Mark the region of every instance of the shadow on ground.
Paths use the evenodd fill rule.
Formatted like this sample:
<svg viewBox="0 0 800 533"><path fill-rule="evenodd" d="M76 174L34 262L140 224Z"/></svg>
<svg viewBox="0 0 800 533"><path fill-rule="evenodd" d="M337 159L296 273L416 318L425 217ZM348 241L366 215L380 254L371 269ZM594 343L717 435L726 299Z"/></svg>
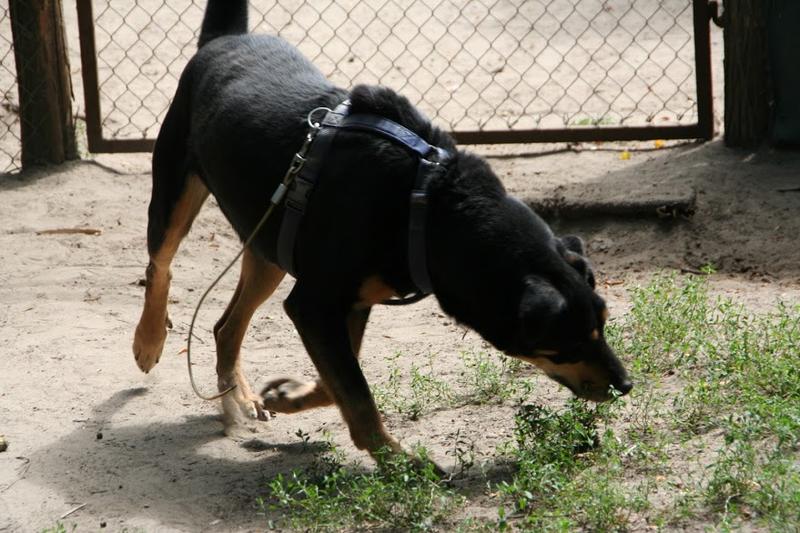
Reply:
<svg viewBox="0 0 800 533"><path fill-rule="evenodd" d="M180 423L155 423L117 426L111 420L132 399L148 394L147 389L138 388L120 391L95 408L92 416L83 427L40 449L31 456L27 479L60 491L68 502L85 503L89 516L126 516L119 524L108 524L114 530L130 524L151 524L178 529L193 529L204 523L211 529L247 526L265 529L267 517L258 514L257 497L266 494L266 482L277 474L308 466L316 453L325 448L321 443L272 443L257 439L238 441L223 436L215 416L193 416ZM226 451L238 446L246 449L253 455L247 460L237 460L226 457ZM83 526L79 512L65 521ZM137 507L140 513L131 516L131 509ZM88 524L91 530L99 524Z"/></svg>
<svg viewBox="0 0 800 533"><path fill-rule="evenodd" d="M800 247L796 246L800 223L800 152L765 148L755 152L728 149L719 141L648 153L620 163L605 174L559 182L558 161L551 161L552 174L526 186L517 183L515 193L548 218L558 233L577 233L588 239L590 256L601 266L605 265L610 270L667 268L697 270L709 263L721 272L747 276L800 280ZM590 171L592 159L600 155L583 153L567 156Z"/></svg>

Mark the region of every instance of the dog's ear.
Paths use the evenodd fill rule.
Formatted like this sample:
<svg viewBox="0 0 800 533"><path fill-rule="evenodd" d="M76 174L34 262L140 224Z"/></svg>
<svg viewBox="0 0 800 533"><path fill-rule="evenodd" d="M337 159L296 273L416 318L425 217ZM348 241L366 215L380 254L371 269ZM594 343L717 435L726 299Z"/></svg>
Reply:
<svg viewBox="0 0 800 533"><path fill-rule="evenodd" d="M530 276L525 279L525 285L519 307L519 315L526 331L535 332L546 332L564 312L567 307L567 302L561 293L549 282L537 276Z"/></svg>
<svg viewBox="0 0 800 533"><path fill-rule="evenodd" d="M581 256L586 256L584 241L578 236L574 235L568 235L560 238L561 241L566 249L575 253Z"/></svg>
<svg viewBox="0 0 800 533"><path fill-rule="evenodd" d="M585 279L592 289L596 287L596 282L592 267L585 255L585 246L583 240L579 237L573 235L570 235L559 238L561 244L558 248L565 260Z"/></svg>

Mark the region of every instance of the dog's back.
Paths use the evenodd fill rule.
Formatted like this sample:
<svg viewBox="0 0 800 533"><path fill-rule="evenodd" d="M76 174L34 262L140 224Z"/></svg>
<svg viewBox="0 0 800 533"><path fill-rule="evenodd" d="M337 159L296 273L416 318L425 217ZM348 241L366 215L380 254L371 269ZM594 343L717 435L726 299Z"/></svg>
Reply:
<svg viewBox="0 0 800 533"><path fill-rule="evenodd" d="M199 40L199 49L185 69L169 112L158 138L154 155L154 167L164 161L172 161L171 165L197 174L214 196L238 233L244 238L254 227L268 198L281 178L293 154L301 144L307 128L306 119L309 110L319 106L334 107L346 97L346 92L332 85L317 68L295 48L278 36L247 34L247 2L243 0L211 0L207 7ZM262 234L266 241L272 241L276 228L271 223ZM181 162L175 161L180 153L184 154Z"/></svg>

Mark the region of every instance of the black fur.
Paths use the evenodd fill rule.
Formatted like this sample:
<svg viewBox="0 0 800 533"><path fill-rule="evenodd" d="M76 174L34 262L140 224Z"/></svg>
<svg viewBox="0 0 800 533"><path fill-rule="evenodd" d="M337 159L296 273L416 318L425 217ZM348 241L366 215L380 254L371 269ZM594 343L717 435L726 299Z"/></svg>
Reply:
<svg viewBox="0 0 800 533"><path fill-rule="evenodd" d="M247 0L227 0L223 1L213 1L208 4L201 28L201 33L198 42L198 48L202 48L207 43L219 36L241 34L247 33L248 17Z"/></svg>
<svg viewBox="0 0 800 533"><path fill-rule="evenodd" d="M408 100L388 88L360 85L348 92L333 85L296 49L278 37L242 34L246 25L246 2L211 1L203 25L200 49L187 66L158 139L154 155L154 187L149 236L151 250L158 247L168 215L187 173L197 172L242 240L250 234L305 136L307 112L318 106L332 107L349 97L353 112L377 114L400 123L430 142L456 154L447 170L440 170L430 179L427 242L428 266L436 297L444 311L470 327L506 354L535 361L547 359L554 364L583 362L596 373L598 390L580 391L581 384L569 384L578 394L604 399L609 384L625 392L631 388L624 370L602 337L605 303L594 291L594 277L579 238L558 239L531 209L510 197L485 160L469 152L457 150L451 137L432 125ZM400 295L413 291L407 265L407 229L410 191L417 166L416 158L402 147L370 133L341 131L335 139L299 232L297 263L300 275L286 306L319 370L346 416L345 404L361 402L374 406L359 370L348 361L346 336L342 325L358 299L363 280L376 275ZM282 211L280 207L256 240L252 249L274 263ZM549 372L563 382L558 372Z"/></svg>

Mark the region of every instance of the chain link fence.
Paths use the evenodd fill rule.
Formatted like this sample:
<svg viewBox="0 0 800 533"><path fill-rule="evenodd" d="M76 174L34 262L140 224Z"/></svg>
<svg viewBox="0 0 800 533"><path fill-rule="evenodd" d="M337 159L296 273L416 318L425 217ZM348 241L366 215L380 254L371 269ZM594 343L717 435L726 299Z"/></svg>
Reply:
<svg viewBox="0 0 800 533"><path fill-rule="evenodd" d="M456 131L607 126L681 125L697 121L691 0L422 0L346 1L253 0L250 9L251 29L280 35L296 45L335 83L348 87L356 83L383 83L406 95L442 126ZM102 125L106 138L154 138L183 67L194 52L205 0L113 0L95 4L95 24Z"/></svg>
<svg viewBox="0 0 800 533"><path fill-rule="evenodd" d="M685 125L698 121L693 40L692 0L356 0L250 0L250 18L253 31L279 34L296 45L334 82L347 88L357 83L383 83L406 95L441 126L454 131L519 130L549 128ZM93 3L98 82L103 137L111 139L154 139L183 68L194 51L206 0L110 0ZM20 130L15 66L7 1L0 5L0 123L0 172L19 168ZM73 38L78 30L71 24L75 0L64 0L69 33ZM80 80L76 80L77 102L82 101ZM74 48L70 54L77 65Z"/></svg>
<svg viewBox="0 0 800 533"><path fill-rule="evenodd" d="M21 138L18 94L16 80L16 70L11 27L8 5L5 3L0 6L0 146L0 173L18 170L21 164Z"/></svg>

